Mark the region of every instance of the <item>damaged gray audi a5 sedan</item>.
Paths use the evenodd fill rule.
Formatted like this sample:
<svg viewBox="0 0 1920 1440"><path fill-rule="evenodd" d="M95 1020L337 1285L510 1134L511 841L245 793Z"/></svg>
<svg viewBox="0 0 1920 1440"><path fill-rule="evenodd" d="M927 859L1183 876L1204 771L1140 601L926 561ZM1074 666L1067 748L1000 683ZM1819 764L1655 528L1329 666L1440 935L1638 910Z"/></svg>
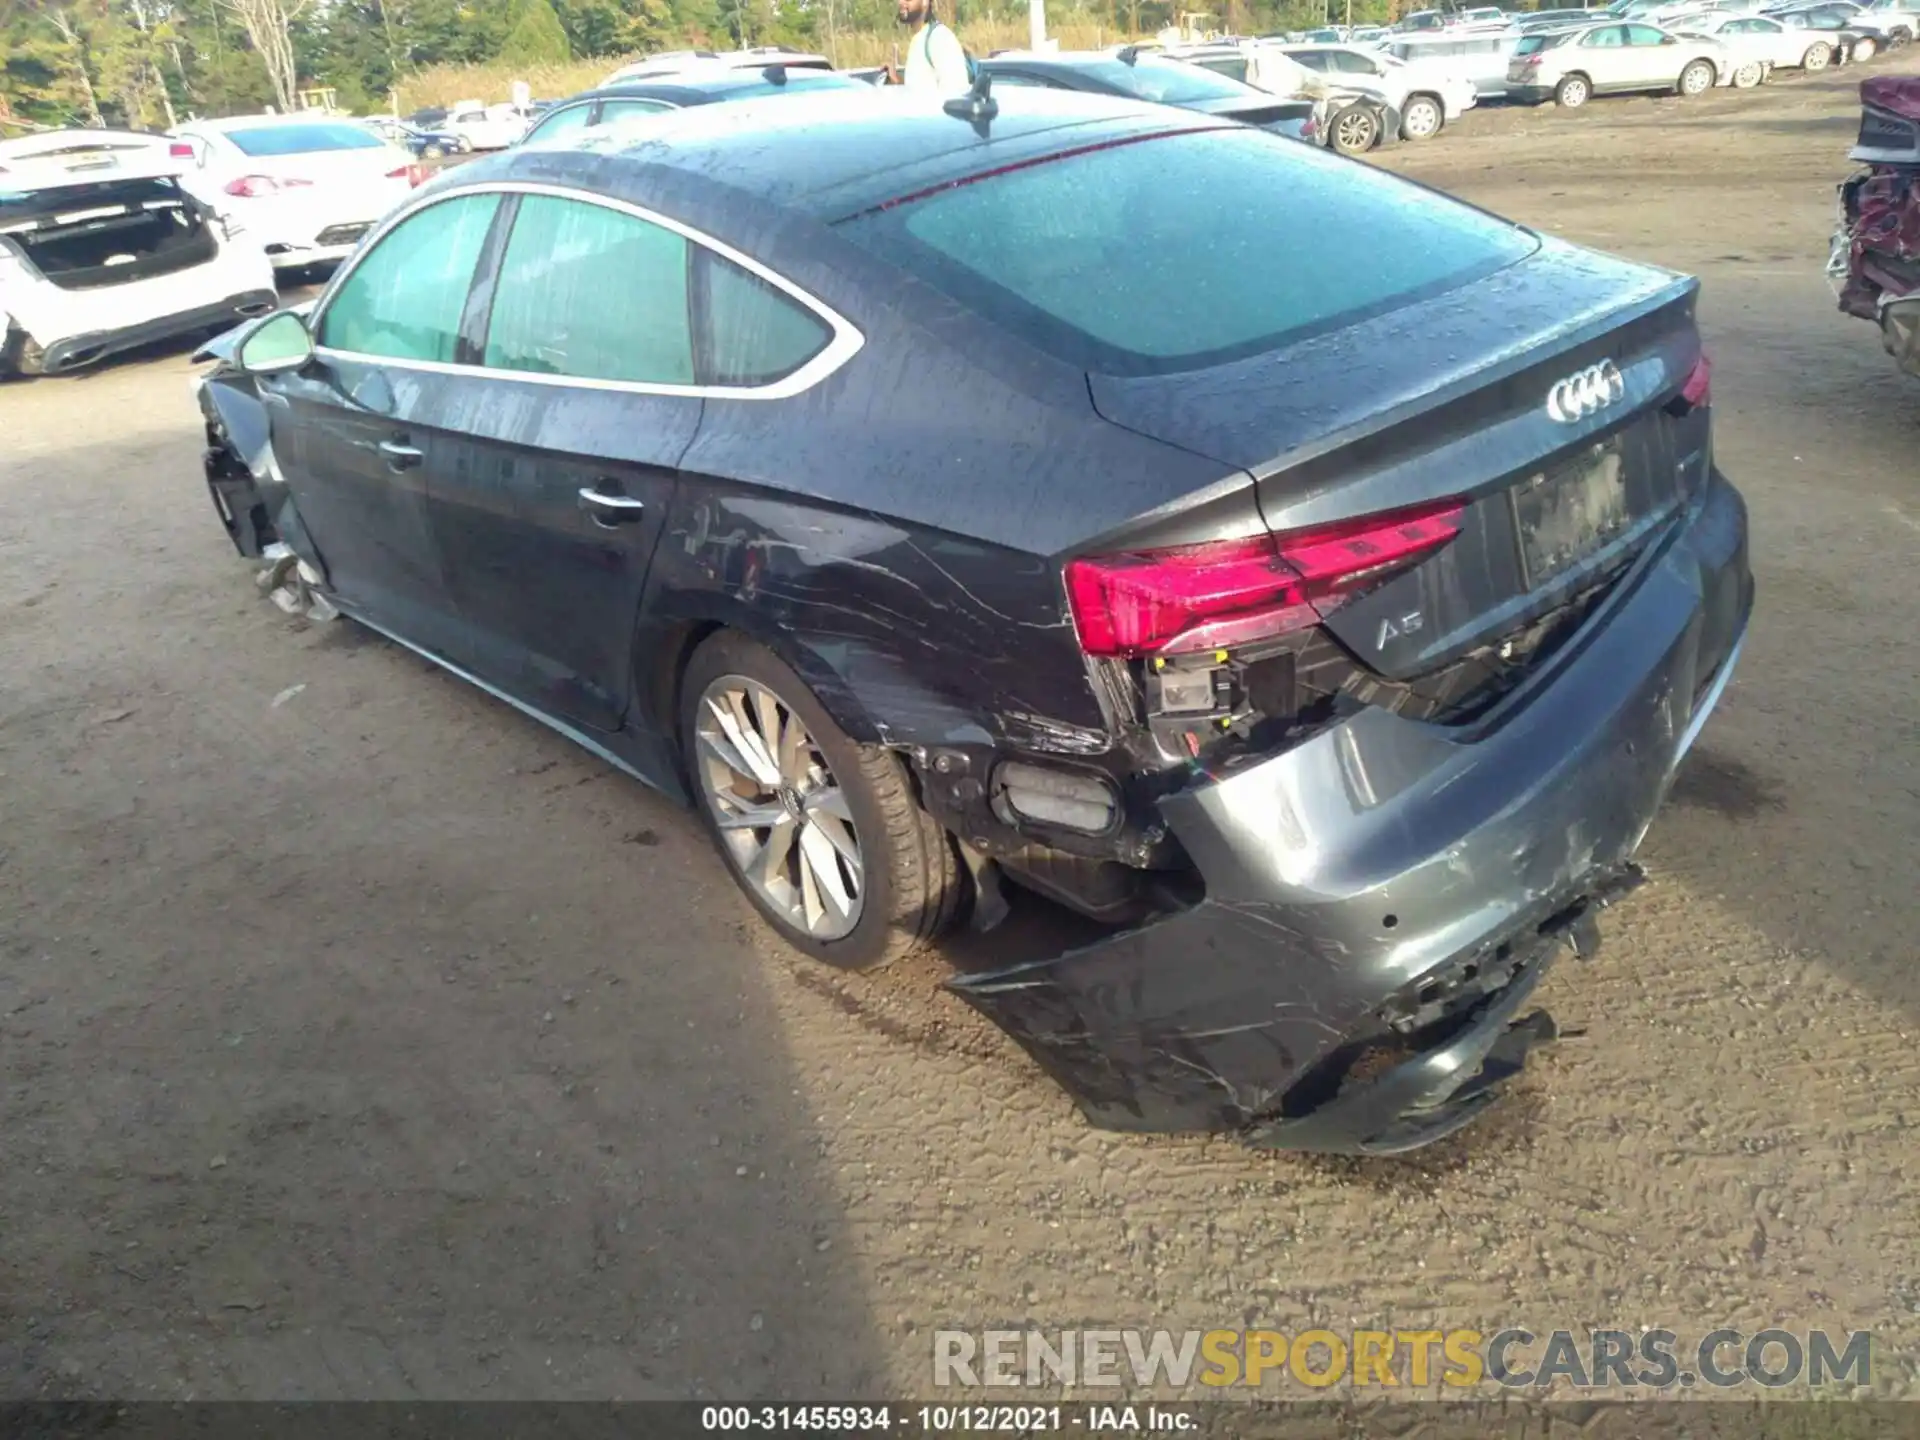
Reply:
<svg viewBox="0 0 1920 1440"><path fill-rule="evenodd" d="M282 312L222 338L201 386L214 503L241 553L285 556L315 598L476 682L697 811L750 901L795 946L837 966L869 967L926 945L967 910L991 925L1009 880L1108 923L1097 943L949 982L1022 1045L1100 1127L1237 1132L1253 1144L1363 1153L1412 1149L1475 1117L1553 1025L1528 1002L1556 954L1592 950L1598 910L1636 882L1635 849L1732 670L1752 604L1743 501L1715 467L1694 280L1568 246L1360 164L1240 125L1125 100L980 85L948 103L897 93L705 106L575 147L515 151L450 171L385 220L305 314Z"/></svg>

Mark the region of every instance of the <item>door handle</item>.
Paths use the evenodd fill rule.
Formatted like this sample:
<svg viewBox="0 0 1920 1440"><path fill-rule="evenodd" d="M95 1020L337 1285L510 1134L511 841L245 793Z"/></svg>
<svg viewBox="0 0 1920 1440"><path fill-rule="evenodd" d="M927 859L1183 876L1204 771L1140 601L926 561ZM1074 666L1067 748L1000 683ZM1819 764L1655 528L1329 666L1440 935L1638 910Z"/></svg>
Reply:
<svg viewBox="0 0 1920 1440"><path fill-rule="evenodd" d="M390 469L398 472L418 466L423 461L423 452L418 448L397 439L380 442L377 447L381 454L385 456Z"/></svg>
<svg viewBox="0 0 1920 1440"><path fill-rule="evenodd" d="M645 501L619 494L606 493L587 486L578 491L581 508L587 511L597 525L607 528L634 522L640 519L645 509Z"/></svg>

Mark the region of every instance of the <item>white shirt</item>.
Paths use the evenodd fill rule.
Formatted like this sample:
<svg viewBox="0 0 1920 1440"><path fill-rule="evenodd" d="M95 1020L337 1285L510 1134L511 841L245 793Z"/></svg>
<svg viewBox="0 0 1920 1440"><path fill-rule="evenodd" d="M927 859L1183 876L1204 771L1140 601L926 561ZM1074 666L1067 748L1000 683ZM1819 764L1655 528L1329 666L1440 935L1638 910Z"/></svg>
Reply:
<svg viewBox="0 0 1920 1440"><path fill-rule="evenodd" d="M964 49L956 34L947 25L930 22L915 34L910 43L902 81L904 87L947 94L964 94L969 88Z"/></svg>

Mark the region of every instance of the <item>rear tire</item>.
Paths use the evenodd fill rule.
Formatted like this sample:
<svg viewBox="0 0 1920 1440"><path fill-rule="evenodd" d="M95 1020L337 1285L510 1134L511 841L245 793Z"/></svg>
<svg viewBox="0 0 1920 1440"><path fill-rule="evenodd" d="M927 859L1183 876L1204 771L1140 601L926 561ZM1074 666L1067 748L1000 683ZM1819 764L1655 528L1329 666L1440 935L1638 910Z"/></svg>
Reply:
<svg viewBox="0 0 1920 1440"><path fill-rule="evenodd" d="M1579 75L1567 75L1556 85L1554 97L1557 105L1569 109L1575 109L1584 106L1591 96L1591 87L1586 77Z"/></svg>
<svg viewBox="0 0 1920 1440"><path fill-rule="evenodd" d="M1879 52L1879 43L1872 36L1861 36L1853 45L1849 58L1851 63L1865 63L1872 60Z"/></svg>
<svg viewBox="0 0 1920 1440"><path fill-rule="evenodd" d="M1420 95L1409 98L1402 113L1401 138L1410 142L1431 139L1441 131L1445 122L1444 108L1439 101L1428 96Z"/></svg>
<svg viewBox="0 0 1920 1440"><path fill-rule="evenodd" d="M1754 61L1742 65L1733 72L1731 83L1735 89L1750 89L1759 86L1765 77L1765 68L1760 62Z"/></svg>
<svg viewBox="0 0 1920 1440"><path fill-rule="evenodd" d="M1813 72L1821 71L1828 67L1832 58L1832 47L1823 41L1811 46L1803 57L1802 66L1806 71Z"/></svg>
<svg viewBox="0 0 1920 1440"><path fill-rule="evenodd" d="M1713 89L1717 79L1715 67L1708 61L1696 60L1685 66L1679 76L1676 87L1677 94L1688 97L1697 97Z"/></svg>
<svg viewBox="0 0 1920 1440"><path fill-rule="evenodd" d="M831 965L853 971L873 968L925 949L957 916L968 891L953 838L920 807L905 766L895 752L848 738L794 671L764 647L734 632L721 631L695 651L683 678L679 712L681 751L696 805L727 867L755 907L790 944Z"/></svg>
<svg viewBox="0 0 1920 1440"><path fill-rule="evenodd" d="M1328 122L1329 145L1338 153L1350 156L1362 155L1372 150L1379 143L1381 126L1374 112L1362 104L1353 104L1335 113Z"/></svg>

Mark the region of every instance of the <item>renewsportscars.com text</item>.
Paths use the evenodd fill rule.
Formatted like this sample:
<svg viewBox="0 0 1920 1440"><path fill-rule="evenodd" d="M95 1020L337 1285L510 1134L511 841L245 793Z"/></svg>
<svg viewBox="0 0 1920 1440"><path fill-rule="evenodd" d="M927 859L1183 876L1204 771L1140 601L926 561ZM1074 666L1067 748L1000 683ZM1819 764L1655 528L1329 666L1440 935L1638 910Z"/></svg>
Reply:
<svg viewBox="0 0 1920 1440"><path fill-rule="evenodd" d="M1712 1389L1859 1386L1871 1385L1871 1335L1863 1331L1716 1330L1690 1341L1667 1329L1533 1332L1511 1327L1490 1333L1472 1330L1220 1330L934 1331L933 1380L936 1387L1112 1386L1303 1387L1476 1387L1670 1390L1704 1386Z"/></svg>

